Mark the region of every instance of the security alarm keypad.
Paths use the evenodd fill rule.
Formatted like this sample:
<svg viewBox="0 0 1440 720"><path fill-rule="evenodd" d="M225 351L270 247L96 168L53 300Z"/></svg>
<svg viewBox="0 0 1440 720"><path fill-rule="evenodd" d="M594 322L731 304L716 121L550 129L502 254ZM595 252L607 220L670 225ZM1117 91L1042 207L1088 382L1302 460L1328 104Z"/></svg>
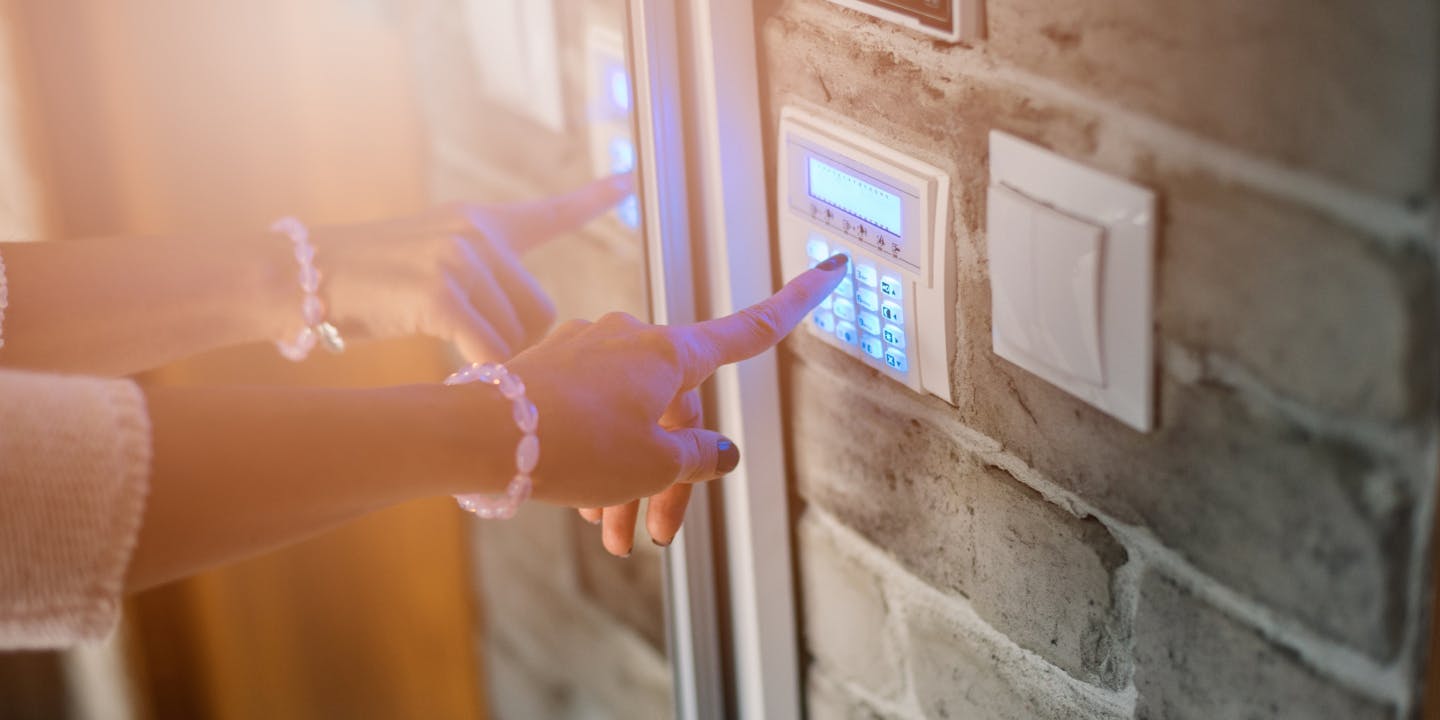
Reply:
<svg viewBox="0 0 1440 720"><path fill-rule="evenodd" d="M905 156L845 128L795 108L784 109L781 125L781 186L786 192L780 223L782 269L787 279L839 252L849 256L846 276L833 293L811 314L809 332L917 391L929 392L951 402L948 372L953 312L953 276L945 231L947 176L934 167Z"/></svg>

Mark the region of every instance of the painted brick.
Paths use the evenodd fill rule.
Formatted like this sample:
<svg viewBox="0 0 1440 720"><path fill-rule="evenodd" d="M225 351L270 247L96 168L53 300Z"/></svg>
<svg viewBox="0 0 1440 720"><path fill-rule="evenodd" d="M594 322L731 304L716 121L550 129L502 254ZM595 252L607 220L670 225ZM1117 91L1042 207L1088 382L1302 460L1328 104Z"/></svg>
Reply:
<svg viewBox="0 0 1440 720"><path fill-rule="evenodd" d="M1126 684L1129 666L1124 647L1128 631L1116 607L1112 588L1115 570L1126 561L1126 552L1096 520L1077 518L1056 507L1002 471L981 464L933 426L867 401L861 385L852 386L855 392L836 393L825 374L801 371L792 377L796 473L802 496L836 515L930 584L970 599L977 613L1018 642L1079 678L1115 688Z"/></svg>
<svg viewBox="0 0 1440 720"><path fill-rule="evenodd" d="M1157 311L1161 335L1228 355L1278 391L1321 409L1394 421L1434 407L1436 350L1436 283L1432 258L1422 253L1382 250L1383 240L1329 218L1322 213L1198 169L1172 156L1173 149L1108 123L1103 117L986 74L966 72L967 64L924 62L925 45L897 49L858 40L845 30L854 17L800 2L765 23L765 63L774 99L769 109L773 128L782 103L797 102L826 109L880 140L949 170L953 180L952 226L962 278L984 278L985 193L988 186L988 131L999 128L1096 168L1155 189L1162 202ZM988 289L985 285L985 322L966 312L960 331L975 338L988 337ZM974 298L962 298L961 308L977 308Z"/></svg>
<svg viewBox="0 0 1440 720"><path fill-rule="evenodd" d="M866 568L836 547L831 533L819 528L809 516L802 516L797 531L801 585L802 616L804 621L804 646L820 669L838 680L858 684L881 696L895 696L902 684L899 659L886 634L888 610L879 579Z"/></svg>
<svg viewBox="0 0 1440 720"><path fill-rule="evenodd" d="M1167 377L1160 385L1161 416L1158 429L1143 436L1014 366L992 357L975 357L969 379L978 384L975 402L964 415L974 427L1007 441L1007 450L1112 514L1150 529L1158 540L1175 549L1204 572L1246 594L1296 616L1320 632L1352 644L1379 658L1391 658L1398 647L1409 574L1414 485L1397 469L1352 440L1317 435L1223 387L1205 383L1183 384Z"/></svg>
<svg viewBox="0 0 1440 720"><path fill-rule="evenodd" d="M764 33L774 121L783 102L799 102L861 121L879 139L950 170L954 180L952 230L959 260L959 351L954 367L959 421L996 439L1032 466L1122 520L1143 525L1214 577L1300 618L1321 632L1387 660L1398 650L1404 591L1410 579L1408 540L1415 489L1430 471L1430 459L1418 452L1397 461L1381 457L1360 441L1318 433L1273 411L1271 405L1201 377L1187 384L1168 378L1160 386L1161 429L1140 437L1031 375L997 359L990 350L989 287L984 268L984 201L988 129L1000 127L1114 174L1135 178L1161 192L1163 212L1159 281L1160 342L1175 341L1232 361L1287 402L1311 407L1313 415L1349 415L1395 422L1433 412L1435 392L1435 276L1432 257L1397 250L1303 207L1169 161L1165 147L1151 147L1087 112L959 71L950 72L888 48L853 41L805 2L785 9L805 15L806 23L783 14L769 19ZM902 392L859 371L860 385L882 393Z"/></svg>
<svg viewBox="0 0 1440 720"><path fill-rule="evenodd" d="M1434 129L1440 59L1435 52L1440 13L1430 0L1317 3L1307 0L1205 0L1076 2L1065 0L990 0L986 3L989 35L983 47L999 59L1056 80L1070 87L1247 151L1395 198L1419 198L1430 184L1435 145Z"/></svg>
<svg viewBox="0 0 1440 720"><path fill-rule="evenodd" d="M861 699L853 697L842 688L838 681L812 669L807 675L805 683L806 695L806 717L812 720L883 720L885 716Z"/></svg>
<svg viewBox="0 0 1440 720"><path fill-rule="evenodd" d="M1292 652L1278 647L1160 575L1151 574L1142 583L1137 628L1137 665L1135 682L1138 693L1137 718L1144 720L1203 720L1237 717L1272 720L1364 720L1396 717L1394 709L1356 693L1307 669Z"/></svg>
<svg viewBox="0 0 1440 720"><path fill-rule="evenodd" d="M1129 713L1045 672L1035 657L996 646L941 606L922 603L906 608L905 619L910 646L906 661L915 696L925 718L1005 720L1117 720Z"/></svg>

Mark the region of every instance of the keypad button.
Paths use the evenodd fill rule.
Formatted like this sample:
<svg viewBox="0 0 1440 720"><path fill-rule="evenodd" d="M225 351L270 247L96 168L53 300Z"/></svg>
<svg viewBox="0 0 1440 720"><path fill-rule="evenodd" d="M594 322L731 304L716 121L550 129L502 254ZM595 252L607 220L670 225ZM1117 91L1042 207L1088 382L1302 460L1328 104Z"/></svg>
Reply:
<svg viewBox="0 0 1440 720"><path fill-rule="evenodd" d="M893 298L900 299L903 292L900 280L887 274L880 279L880 289L883 294Z"/></svg>
<svg viewBox="0 0 1440 720"><path fill-rule="evenodd" d="M879 335L881 332L881 322L878 316L872 313L866 312L859 312L857 319L857 323L862 330L873 335Z"/></svg>
<svg viewBox="0 0 1440 720"><path fill-rule="evenodd" d="M843 321L836 322L835 335L844 342L852 345L856 343L858 339L858 334L856 328L852 323Z"/></svg>
<svg viewBox="0 0 1440 720"><path fill-rule="evenodd" d="M879 338L873 335L867 334L862 334L860 341L860 346L863 352L876 359L881 359L884 353L883 344Z"/></svg>
<svg viewBox="0 0 1440 720"><path fill-rule="evenodd" d="M867 310L876 311L879 309L879 297L875 291L871 289L862 287L856 293L855 297L857 305Z"/></svg>
<svg viewBox="0 0 1440 720"><path fill-rule="evenodd" d="M833 296L826 296L824 300L820 303L819 308L827 310L831 309L833 300Z"/></svg>
<svg viewBox="0 0 1440 720"><path fill-rule="evenodd" d="M886 324L881 333L881 337L889 344L901 349L905 348L906 344L905 334L902 328L896 326L891 324Z"/></svg>
<svg viewBox="0 0 1440 720"><path fill-rule="evenodd" d="M877 282L877 271L873 265L862 263L857 263L854 271L856 280L865 286L875 287Z"/></svg>
<svg viewBox="0 0 1440 720"><path fill-rule="evenodd" d="M880 311L881 316L892 323L903 325L904 321L903 311L900 305L894 302L888 301L884 301L881 306Z"/></svg>
<svg viewBox="0 0 1440 720"><path fill-rule="evenodd" d="M827 310L816 310L812 315L813 321L818 328L827 333L835 332L835 319L833 313Z"/></svg>
<svg viewBox="0 0 1440 720"><path fill-rule="evenodd" d="M838 298L849 298L853 296L854 292L854 285L852 280L847 276L837 286L833 293Z"/></svg>
<svg viewBox="0 0 1440 720"><path fill-rule="evenodd" d="M807 255L813 263L817 263L830 257L830 252L829 245L823 237L817 234L812 233L809 238L806 245L806 251Z"/></svg>
<svg viewBox="0 0 1440 720"><path fill-rule="evenodd" d="M893 347L885 349L884 358L887 366L899 372L908 372L908 361L905 353Z"/></svg>
<svg viewBox="0 0 1440 720"><path fill-rule="evenodd" d="M855 311L854 304L848 299L840 297L836 297L833 301L832 306L832 310L834 314L839 320L855 321Z"/></svg>

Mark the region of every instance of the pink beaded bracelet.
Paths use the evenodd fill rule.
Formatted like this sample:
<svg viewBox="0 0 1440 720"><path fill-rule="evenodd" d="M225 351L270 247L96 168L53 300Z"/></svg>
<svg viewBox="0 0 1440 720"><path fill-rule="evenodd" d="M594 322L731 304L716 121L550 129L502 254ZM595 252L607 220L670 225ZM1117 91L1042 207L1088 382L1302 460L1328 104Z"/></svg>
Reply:
<svg viewBox="0 0 1440 720"><path fill-rule="evenodd" d="M315 248L309 243L309 232L305 225L293 217L284 217L272 224L271 230L286 235L292 243L295 257L300 267L298 278L303 293L302 316L305 325L297 334L294 340L281 340L275 344L285 358L295 362L303 361L318 342L329 352L338 353L344 351L345 345L336 327L326 320L326 308L318 293L321 275L314 265Z"/></svg>
<svg viewBox="0 0 1440 720"><path fill-rule="evenodd" d="M462 494L454 496L462 509L487 519L507 519L514 516L520 504L530 497L532 490L531 474L539 461L540 445L537 433L539 419L537 407L527 399L525 385L518 376L511 373L502 365L493 363L474 363L447 377L443 384L452 385L479 381L495 386L512 405L512 418L522 435L515 452L516 474L508 484L504 495Z"/></svg>

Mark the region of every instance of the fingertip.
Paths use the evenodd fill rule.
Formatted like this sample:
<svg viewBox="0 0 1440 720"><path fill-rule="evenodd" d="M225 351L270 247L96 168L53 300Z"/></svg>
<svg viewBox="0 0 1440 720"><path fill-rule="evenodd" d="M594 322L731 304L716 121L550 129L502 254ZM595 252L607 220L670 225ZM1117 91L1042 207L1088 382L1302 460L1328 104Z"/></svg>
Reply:
<svg viewBox="0 0 1440 720"><path fill-rule="evenodd" d="M833 255L815 266L818 269L828 272L839 270L844 268L849 262L849 254L844 252Z"/></svg>
<svg viewBox="0 0 1440 720"><path fill-rule="evenodd" d="M734 442L727 438L721 436L716 443L716 474L723 476L735 470L740 460L740 452Z"/></svg>

